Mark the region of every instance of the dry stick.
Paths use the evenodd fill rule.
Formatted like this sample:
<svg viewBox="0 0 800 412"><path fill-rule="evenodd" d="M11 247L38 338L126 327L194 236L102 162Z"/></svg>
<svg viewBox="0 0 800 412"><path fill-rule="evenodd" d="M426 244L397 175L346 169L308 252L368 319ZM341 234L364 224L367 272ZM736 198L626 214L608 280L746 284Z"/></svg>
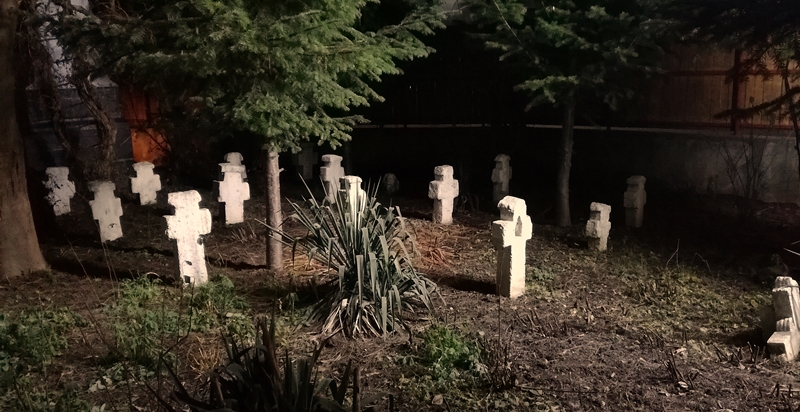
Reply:
<svg viewBox="0 0 800 412"><path fill-rule="evenodd" d="M360 382L360 375L361 373L360 366L356 366L354 370L353 381L353 412L361 412L360 395L361 391Z"/></svg>
<svg viewBox="0 0 800 412"><path fill-rule="evenodd" d="M678 256L680 243L680 239L678 239L677 244L676 250L673 253L668 260L664 268L668 268L669 264L673 257L677 258L676 259L676 267L679 266L679 258Z"/></svg>

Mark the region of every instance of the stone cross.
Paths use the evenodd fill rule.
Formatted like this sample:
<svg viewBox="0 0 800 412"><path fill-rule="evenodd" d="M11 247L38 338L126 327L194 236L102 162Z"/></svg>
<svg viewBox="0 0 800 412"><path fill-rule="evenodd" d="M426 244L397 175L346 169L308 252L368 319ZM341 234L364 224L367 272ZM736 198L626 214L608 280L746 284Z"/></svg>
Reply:
<svg viewBox="0 0 800 412"><path fill-rule="evenodd" d="M148 162L138 162L132 165L138 176L131 178L131 184L132 192L139 195L141 205L147 205L156 204L157 192L162 189L160 176L153 173L154 164Z"/></svg>
<svg viewBox="0 0 800 412"><path fill-rule="evenodd" d="M767 348L770 354L775 355L786 361L793 361L800 351L800 332L797 327L800 323L800 294L798 290L798 283L790 277L778 276L775 281L772 296L776 324L775 331L768 339Z"/></svg>
<svg viewBox="0 0 800 412"><path fill-rule="evenodd" d="M293 155L293 163L297 168L304 180L309 180L313 178L313 166L318 163L318 153L314 149L314 144L310 142L303 142L301 145L301 151Z"/></svg>
<svg viewBox="0 0 800 412"><path fill-rule="evenodd" d="M396 176L392 173L386 173L381 180L381 184L384 190L387 195L391 195L399 191L399 181Z"/></svg>
<svg viewBox="0 0 800 412"><path fill-rule="evenodd" d="M495 157L495 168L493 169L491 179L493 183L493 201L498 202L509 194L509 182L512 177L512 169L510 165L510 157L504 154L500 154Z"/></svg>
<svg viewBox="0 0 800 412"><path fill-rule="evenodd" d="M244 166L231 164L221 164L221 168L224 178L219 184L219 192L218 201L225 204L224 212L225 216L225 221L227 225L244 222L243 202L250 199L250 193L249 184L243 181Z"/></svg>
<svg viewBox="0 0 800 412"><path fill-rule="evenodd" d="M75 195L75 183L68 180L69 168L65 167L48 167L45 172L48 179L43 182L45 186L50 192L45 198L53 208L56 216L64 215L71 212L71 208L70 199Z"/></svg>
<svg viewBox="0 0 800 412"><path fill-rule="evenodd" d="M345 196L348 200L351 214L355 220L357 213L363 210L366 204L367 198L366 192L361 188L362 180L359 176L345 176L340 179L340 191L344 192Z"/></svg>
<svg viewBox="0 0 800 412"><path fill-rule="evenodd" d="M611 208L610 206L602 203L592 202L590 206L590 218L587 222L585 230L585 234L589 239L589 249L604 251L607 249L607 241L611 226L609 219Z"/></svg>
<svg viewBox="0 0 800 412"><path fill-rule="evenodd" d="M220 163L221 172L221 176L225 173L222 169L224 165L243 166L243 156L238 152L231 152L226 154L224 158L226 163ZM242 167L240 172L243 182L247 180L246 168Z"/></svg>
<svg viewBox="0 0 800 412"><path fill-rule="evenodd" d="M525 281L526 241L532 238L532 222L530 217L526 215L526 201L515 197L506 196L497 205L500 211L501 218L492 223L492 239L493 245L497 251L497 269L496 273L497 295L513 298L521 296L525 293Z"/></svg>
<svg viewBox="0 0 800 412"><path fill-rule="evenodd" d="M211 232L211 215L209 209L199 209L199 203L202 197L196 190L168 193L168 203L174 207L174 215L168 215L164 216L168 225L167 234L170 239L175 239L177 244L180 278L184 284L199 285L207 282L208 278L202 236Z"/></svg>
<svg viewBox="0 0 800 412"><path fill-rule="evenodd" d="M428 197L434 200L433 220L435 223L448 224L452 224L453 201L459 194L459 184L458 180L453 179L453 170L452 166L446 165L434 167L435 180L430 182Z"/></svg>
<svg viewBox="0 0 800 412"><path fill-rule="evenodd" d="M89 183L89 188L94 194L94 200L89 201L94 219L98 221L101 240L102 242L115 240L123 236L120 221L120 217L123 213L120 199L114 196L115 184L109 181L93 181Z"/></svg>
<svg viewBox="0 0 800 412"><path fill-rule="evenodd" d="M334 154L326 154L321 157L322 165L320 168L320 175L326 195L326 200L330 203L334 203L336 200L336 195L339 189L340 179L345 176L344 169L341 165L342 157Z"/></svg>
<svg viewBox="0 0 800 412"><path fill-rule="evenodd" d="M643 219L643 209L646 202L646 192L644 188L646 180L647 179L643 176L636 175L627 179L627 190L624 194L624 206L626 210L626 226L637 228L641 227Z"/></svg>

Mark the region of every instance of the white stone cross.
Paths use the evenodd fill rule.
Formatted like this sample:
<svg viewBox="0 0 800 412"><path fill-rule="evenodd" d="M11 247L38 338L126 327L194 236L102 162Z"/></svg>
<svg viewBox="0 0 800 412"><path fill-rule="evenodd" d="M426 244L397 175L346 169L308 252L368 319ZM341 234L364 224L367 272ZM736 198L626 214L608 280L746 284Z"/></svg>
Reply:
<svg viewBox="0 0 800 412"><path fill-rule="evenodd" d="M177 254L179 265L180 278L184 284L197 285L207 283L208 277L202 236L211 232L211 215L209 209L199 209L199 203L202 197L196 190L168 193L168 203L174 207L174 215L166 215L168 237L177 241Z"/></svg>
<svg viewBox="0 0 800 412"><path fill-rule="evenodd" d="M513 298L521 296L525 293L525 281L526 241L531 239L533 230L531 218L526 215L526 201L515 197L506 196L497 205L500 211L501 218L492 223L492 239L493 245L497 251L497 268L496 273L497 295Z"/></svg>
<svg viewBox="0 0 800 412"><path fill-rule="evenodd" d="M225 204L225 221L227 225L244 222L243 201L250 200L250 191L249 184L243 181L244 166L240 165L226 164L220 164L224 178L219 184L219 192L218 201Z"/></svg>
<svg viewBox="0 0 800 412"><path fill-rule="evenodd" d="M115 184L109 181L93 181L89 183L89 188L94 194L94 200L89 201L94 219L98 221L101 240L102 242L115 240L123 236L120 220L123 212L120 199L114 196Z"/></svg>
<svg viewBox="0 0 800 412"><path fill-rule="evenodd" d="M512 169L510 165L510 157L504 154L500 154L495 157L495 168L493 169L491 179L493 183L493 201L498 202L509 194L509 182L512 177Z"/></svg>
<svg viewBox="0 0 800 412"><path fill-rule="evenodd" d="M430 182L428 197L434 200L433 220L435 223L448 224L452 224L453 201L459 194L459 184L458 180L453 179L453 167L448 165L434 167L435 180Z"/></svg>
<svg viewBox="0 0 800 412"><path fill-rule="evenodd" d="M387 195L391 195L399 191L399 181L396 176L392 173L385 173L381 181L381 186L382 184L384 190Z"/></svg>
<svg viewBox="0 0 800 412"><path fill-rule="evenodd" d="M314 149L315 145L310 142L303 142L301 145L301 151L293 155L293 164L297 167L300 174L304 180L309 180L313 178L313 168L318 162L318 153Z"/></svg>
<svg viewBox="0 0 800 412"><path fill-rule="evenodd" d="M326 195L326 200L330 203L334 203L336 200L336 196L339 189L340 179L345 176L344 169L341 165L342 157L334 154L326 154L321 157L322 165L320 168L320 175Z"/></svg>
<svg viewBox="0 0 800 412"><path fill-rule="evenodd" d="M157 192L162 189L160 176L153 173L154 164L148 162L138 162L132 165L138 175L131 178L131 184L132 192L139 195L141 205L147 205L156 204L157 200Z"/></svg>
<svg viewBox="0 0 800 412"><path fill-rule="evenodd" d="M357 213L362 211L366 205L367 197L365 190L361 189L362 179L357 176L345 176L340 179L340 191L344 192L346 198L348 202L351 214L355 218Z"/></svg>
<svg viewBox="0 0 800 412"><path fill-rule="evenodd" d="M221 173L226 173L222 170L225 165L242 166L240 173L243 181L247 181L247 176L246 169L243 165L243 156L238 152L229 152L224 157L226 163L220 163Z"/></svg>
<svg viewBox="0 0 800 412"><path fill-rule="evenodd" d="M587 222L585 230L585 234L589 239L589 248L594 250L605 251L607 248L607 241L611 226L609 219L611 208L610 206L602 203L592 202L590 205L590 218Z"/></svg>
<svg viewBox="0 0 800 412"><path fill-rule="evenodd" d="M646 192L644 188L646 180L647 179L643 176L636 175L627 179L627 190L624 194L624 206L626 210L626 226L637 228L641 227L643 220L643 210L646 203Z"/></svg>
<svg viewBox="0 0 800 412"><path fill-rule="evenodd" d="M797 327L800 323L800 293L798 289L798 283L790 277L784 276L778 276L775 281L772 296L776 324L774 333L768 338L767 347L770 354L775 355L785 361L793 361L797 356L800 349L800 332Z"/></svg>
<svg viewBox="0 0 800 412"><path fill-rule="evenodd" d="M45 186L50 192L45 198L53 208L56 216L64 215L71 212L71 208L70 199L75 195L75 187L74 183L68 180L69 168L65 167L48 167L45 172L48 179L43 182Z"/></svg>

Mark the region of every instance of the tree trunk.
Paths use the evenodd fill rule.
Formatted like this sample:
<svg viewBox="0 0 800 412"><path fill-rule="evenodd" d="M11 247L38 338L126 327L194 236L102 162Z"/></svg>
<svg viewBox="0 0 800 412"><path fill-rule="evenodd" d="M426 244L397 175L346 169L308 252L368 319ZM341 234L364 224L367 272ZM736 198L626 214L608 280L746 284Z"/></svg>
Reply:
<svg viewBox="0 0 800 412"><path fill-rule="evenodd" d="M570 174L573 143L573 129L574 123L575 103L566 103L564 108L561 139L560 162L557 179L557 197L556 201L557 221L558 226L563 227L572 227L571 220L569 202L569 180Z"/></svg>
<svg viewBox="0 0 800 412"><path fill-rule="evenodd" d="M15 90L14 46L18 5L18 0L0 0L0 278L7 278L48 268L40 250L34 226L28 195L22 138L16 121Z"/></svg>
<svg viewBox="0 0 800 412"><path fill-rule="evenodd" d="M93 180L113 180L114 170L114 164L116 160L115 148L116 142L116 124L113 117L102 103L97 91L90 79L89 74L91 70L89 65L81 55L74 55L72 61L73 73L70 80L80 98L94 118L99 142L99 151L97 160L89 172L89 177Z"/></svg>
<svg viewBox="0 0 800 412"><path fill-rule="evenodd" d="M795 136L795 149L798 155L798 171L800 174L800 125L798 125L798 116L794 100L794 96L789 96L788 105L790 117L792 123ZM789 65L787 61L782 72L782 78L784 85L785 93L789 93L791 87L789 80L788 67Z"/></svg>
<svg viewBox="0 0 800 412"><path fill-rule="evenodd" d="M269 227L280 229L282 222L280 183L279 154L273 150L269 150L265 157L266 211L266 220ZM283 250L281 242L272 236L281 236L268 228L266 252L267 254L267 268L272 271L283 271Z"/></svg>

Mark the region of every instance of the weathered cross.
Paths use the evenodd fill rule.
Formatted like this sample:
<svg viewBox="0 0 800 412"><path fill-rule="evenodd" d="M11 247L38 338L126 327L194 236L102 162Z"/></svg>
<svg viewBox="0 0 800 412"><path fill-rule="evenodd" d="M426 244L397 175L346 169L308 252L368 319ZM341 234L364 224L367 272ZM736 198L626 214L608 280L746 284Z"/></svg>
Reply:
<svg viewBox="0 0 800 412"><path fill-rule="evenodd" d="M115 184L109 181L93 181L89 183L89 188L94 194L94 200L89 201L94 219L98 221L101 240L102 242L115 240L123 236L120 220L123 212L120 199L114 196Z"/></svg>
<svg viewBox="0 0 800 412"><path fill-rule="evenodd" d="M202 197L196 190L189 191L168 193L168 202L175 208L174 215L163 216L167 222L167 234L169 238L177 240L177 250L180 278L184 284L201 284L206 283L208 279L202 236L211 232L211 215L208 209L199 209L199 203Z"/></svg>
<svg viewBox="0 0 800 412"><path fill-rule="evenodd" d="M430 182L428 194L429 198L434 199L433 221L437 223L446 224L452 224L453 201L459 194L459 184L458 180L453 179L453 170L452 166L446 165L435 167L434 172L435 176L435 180Z"/></svg>
<svg viewBox="0 0 800 412"><path fill-rule="evenodd" d="M75 187L74 183L68 180L69 168L65 167L48 167L45 172L48 179L43 182L45 186L50 192L45 198L53 208L56 216L66 214L71 212L71 208L70 199L75 195Z"/></svg>
<svg viewBox="0 0 800 412"><path fill-rule="evenodd" d="M326 200L330 203L334 203L336 200L337 193L340 187L340 179L345 176L344 169L341 165L342 157L334 154L326 154L321 157L322 165L320 168L320 175L326 195Z"/></svg>
<svg viewBox="0 0 800 412"><path fill-rule="evenodd" d="M495 157L495 168L493 169L491 179L493 183L493 201L498 202L509 194L509 182L512 177L512 169L510 165L510 157L504 154L500 154Z"/></svg>
<svg viewBox="0 0 800 412"><path fill-rule="evenodd" d="M139 195L141 205L148 205L155 204L157 200L157 192L162 189L160 176L153 173L154 164L148 162L139 162L132 165L138 176L131 178L131 184L132 192Z"/></svg>
<svg viewBox="0 0 800 412"><path fill-rule="evenodd" d="M522 199L510 196L506 196L496 205L500 211L500 219L492 222L492 237L493 245L497 251L497 267L496 271L497 293L502 296L513 298L519 297L525 293L525 263L526 259L525 252L527 240L531 239L533 230L531 218L526 215L526 202Z"/></svg>

